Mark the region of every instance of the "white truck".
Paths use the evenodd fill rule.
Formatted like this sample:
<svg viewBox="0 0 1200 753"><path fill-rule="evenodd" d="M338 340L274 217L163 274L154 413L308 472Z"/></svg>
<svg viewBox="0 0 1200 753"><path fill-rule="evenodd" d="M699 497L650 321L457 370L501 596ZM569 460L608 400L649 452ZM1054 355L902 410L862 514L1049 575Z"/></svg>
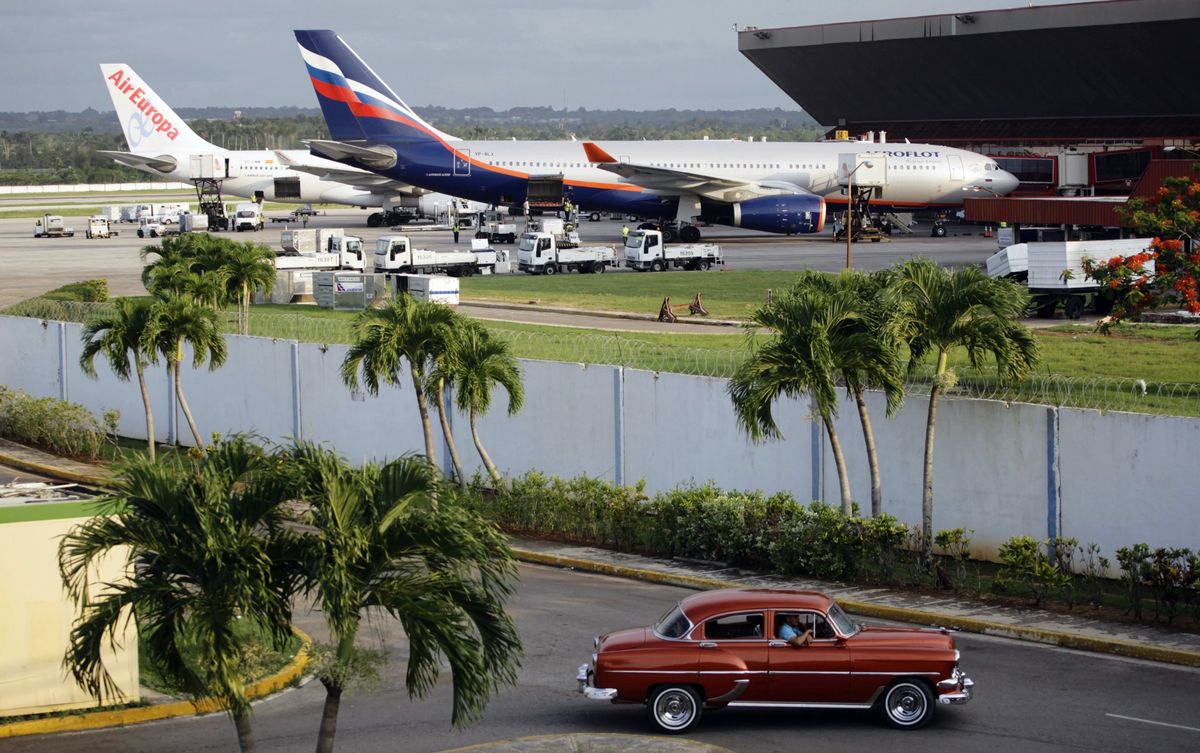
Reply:
<svg viewBox="0 0 1200 753"><path fill-rule="evenodd" d="M276 269L313 269L365 271L364 246L361 238L345 235L342 228L323 228L282 231L281 245L284 250L275 260Z"/></svg>
<svg viewBox="0 0 1200 753"><path fill-rule="evenodd" d="M377 240L374 256L374 271L378 272L407 274L414 273L432 274L441 272L456 277L468 277L476 273L490 274L495 271L496 253L490 249L475 251L437 251L413 248L409 237L401 235L384 235Z"/></svg>
<svg viewBox="0 0 1200 753"><path fill-rule="evenodd" d="M552 275L561 272L577 271L581 273L603 273L609 267L614 267L618 265L615 249L605 246L577 247L565 247L561 245L555 235L549 232L540 231L523 233L518 246L518 269L526 273Z"/></svg>
<svg viewBox="0 0 1200 753"><path fill-rule="evenodd" d="M35 221L34 234L34 238L67 237L73 237L74 233L74 228L65 227L62 216L50 214L46 214Z"/></svg>
<svg viewBox="0 0 1200 753"><path fill-rule="evenodd" d="M118 235L118 231L112 229L112 221L107 217L103 215L98 215L88 218L88 226L85 235L87 239L102 238L110 238Z"/></svg>
<svg viewBox="0 0 1200 753"><path fill-rule="evenodd" d="M1150 246L1150 239L1117 239L1111 240L1038 242L1011 244L986 259L988 275L995 278L1009 278L1028 287L1031 297L1031 309L1040 318L1053 318L1060 304L1067 319L1079 319L1087 306L1100 315L1106 315L1112 310L1113 298L1085 273L1082 262L1086 258L1102 262L1117 256L1129 256L1145 250ZM1152 277L1155 272L1155 262L1149 259L1143 267L1143 274Z"/></svg>
<svg viewBox="0 0 1200 753"><path fill-rule="evenodd" d="M231 221L233 229L237 232L253 230L257 232L263 229L265 221L260 204L253 202L236 203L234 215Z"/></svg>
<svg viewBox="0 0 1200 753"><path fill-rule="evenodd" d="M163 235L167 232L166 228L160 220L153 216L145 216L139 218L138 223L137 236L140 238L155 238Z"/></svg>
<svg viewBox="0 0 1200 753"><path fill-rule="evenodd" d="M716 244L692 244L664 245L662 233L656 230L637 230L628 235L624 249L624 260L625 266L638 271L663 271L672 267L690 270L709 270L713 264L724 264L720 247Z"/></svg>

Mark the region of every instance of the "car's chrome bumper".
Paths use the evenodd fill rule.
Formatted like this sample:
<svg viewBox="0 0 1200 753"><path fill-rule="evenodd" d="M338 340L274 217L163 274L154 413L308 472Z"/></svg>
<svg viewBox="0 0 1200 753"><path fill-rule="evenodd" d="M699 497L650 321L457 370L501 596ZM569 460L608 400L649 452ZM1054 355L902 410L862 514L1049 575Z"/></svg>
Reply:
<svg viewBox="0 0 1200 753"><path fill-rule="evenodd" d="M968 703L972 699L974 682L956 667L951 678L938 682L938 703L945 705L960 705ZM948 690L951 692L939 692Z"/></svg>
<svg viewBox="0 0 1200 753"><path fill-rule="evenodd" d="M617 691L615 688L597 688L592 685L592 678L590 670L590 664L585 663L579 667L576 678L579 690L586 698L594 700L612 700L616 697Z"/></svg>

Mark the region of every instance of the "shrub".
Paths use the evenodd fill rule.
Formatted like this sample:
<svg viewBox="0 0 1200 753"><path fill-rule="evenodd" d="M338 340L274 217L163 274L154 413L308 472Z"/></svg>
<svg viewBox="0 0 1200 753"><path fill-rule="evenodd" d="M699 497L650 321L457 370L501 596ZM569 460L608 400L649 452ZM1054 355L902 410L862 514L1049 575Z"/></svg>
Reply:
<svg viewBox="0 0 1200 753"><path fill-rule="evenodd" d="M1145 587L1149 580L1149 566L1148 561L1150 550L1148 544L1140 543L1129 547L1123 547L1117 550L1116 556L1119 564L1122 569L1122 580L1125 585L1128 602L1128 611L1132 611L1134 618L1141 621L1143 617L1141 608Z"/></svg>
<svg viewBox="0 0 1200 753"><path fill-rule="evenodd" d="M1058 561L1046 552L1043 546L1054 547L1053 541L1040 542L1028 536L1017 536L1010 539L999 548L999 555L1005 566L997 575L994 585L1001 590L1008 588L1010 584L1017 584L1030 591L1038 608L1042 605L1047 595L1060 591L1069 586L1071 578L1070 574L1060 569Z"/></svg>
<svg viewBox="0 0 1200 753"><path fill-rule="evenodd" d="M83 406L54 398L35 398L21 391L0 386L0 436L65 456L92 459L98 458L106 438L105 427Z"/></svg>
<svg viewBox="0 0 1200 753"><path fill-rule="evenodd" d="M63 301L92 302L103 302L108 300L107 279L92 279L65 285L50 291L43 295L44 299Z"/></svg>

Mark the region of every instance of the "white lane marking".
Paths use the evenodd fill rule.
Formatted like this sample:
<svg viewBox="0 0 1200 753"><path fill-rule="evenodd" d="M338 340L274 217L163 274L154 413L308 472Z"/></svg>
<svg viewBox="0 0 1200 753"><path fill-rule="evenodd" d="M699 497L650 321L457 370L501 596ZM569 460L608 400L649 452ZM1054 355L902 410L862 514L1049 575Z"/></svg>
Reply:
<svg viewBox="0 0 1200 753"><path fill-rule="evenodd" d="M1200 728L1162 722L1109 713L1104 716L1120 719L1160 726L1196 732L1200 732Z"/></svg>

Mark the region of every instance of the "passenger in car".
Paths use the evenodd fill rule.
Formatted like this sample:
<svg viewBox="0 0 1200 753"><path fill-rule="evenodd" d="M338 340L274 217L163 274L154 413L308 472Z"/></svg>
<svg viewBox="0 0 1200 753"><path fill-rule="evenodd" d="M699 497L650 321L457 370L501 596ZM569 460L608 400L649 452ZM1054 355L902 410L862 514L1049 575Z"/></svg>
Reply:
<svg viewBox="0 0 1200 753"><path fill-rule="evenodd" d="M801 647L809 645L813 638L813 631L810 629L802 629L798 614L785 614L783 624L779 626L777 633L778 638L784 640L791 645L795 647Z"/></svg>

